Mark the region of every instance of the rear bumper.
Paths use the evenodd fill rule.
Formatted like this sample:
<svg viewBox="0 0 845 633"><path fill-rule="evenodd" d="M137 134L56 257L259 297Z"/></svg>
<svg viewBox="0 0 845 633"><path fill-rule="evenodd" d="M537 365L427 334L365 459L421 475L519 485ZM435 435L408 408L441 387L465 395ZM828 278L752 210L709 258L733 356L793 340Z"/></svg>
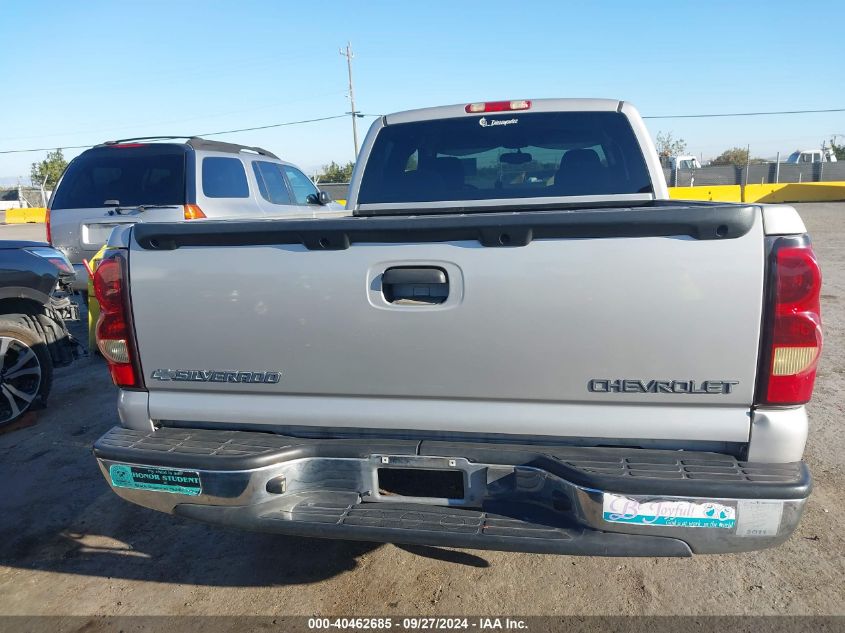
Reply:
<svg viewBox="0 0 845 633"><path fill-rule="evenodd" d="M72 265L75 272L75 278L72 283L73 290L85 292L87 293L88 288L89 274L87 269L83 263L73 263Z"/></svg>
<svg viewBox="0 0 845 633"><path fill-rule="evenodd" d="M94 451L106 480L118 495L138 505L214 524L259 531L316 537L547 553L622 556L687 556L691 554L748 551L774 546L786 540L797 526L812 484L805 464L748 464L722 454L658 450L498 445L425 441L362 439L325 440L293 438L263 433L163 428L151 433L115 427L95 444ZM460 498L400 496L380 489L379 470L398 468L415 474L414 469L459 472L464 485Z"/></svg>

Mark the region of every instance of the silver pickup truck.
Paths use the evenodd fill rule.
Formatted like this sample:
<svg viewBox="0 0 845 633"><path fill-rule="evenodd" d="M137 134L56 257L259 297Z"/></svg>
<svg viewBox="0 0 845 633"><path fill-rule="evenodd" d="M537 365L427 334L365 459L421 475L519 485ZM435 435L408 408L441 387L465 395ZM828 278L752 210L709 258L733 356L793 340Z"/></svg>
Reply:
<svg viewBox="0 0 845 633"><path fill-rule="evenodd" d="M94 282L103 313L98 325L99 345L120 390L119 423L93 449L106 480L118 495L136 504L212 524L293 535L562 554L664 556L753 550L780 544L795 530L812 486L802 455L809 427L804 406L811 396L822 341L819 308L820 272L803 223L792 207L670 201L654 147L636 110L626 102L606 100L520 100L431 108L383 116L372 125L350 183L349 218L142 224L116 229Z"/></svg>

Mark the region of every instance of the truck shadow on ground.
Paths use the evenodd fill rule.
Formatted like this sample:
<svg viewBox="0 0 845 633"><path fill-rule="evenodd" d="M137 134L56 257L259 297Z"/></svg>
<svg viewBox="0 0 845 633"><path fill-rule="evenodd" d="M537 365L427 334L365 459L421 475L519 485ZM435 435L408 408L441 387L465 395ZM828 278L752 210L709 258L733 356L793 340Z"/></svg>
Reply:
<svg viewBox="0 0 845 633"><path fill-rule="evenodd" d="M315 583L355 569L361 557L383 546L378 543L327 540L235 531L209 526L131 506L120 500L100 497L68 524L52 521L62 513L59 508L53 508L52 517L42 521L42 525L31 524L12 536L5 528L0 531L0 564L32 570L168 583L234 587L288 585ZM400 549L415 555L466 566L486 567L490 564L484 559L469 553L432 547L397 545ZM76 506L81 500L68 498L68 504Z"/></svg>
<svg viewBox="0 0 845 633"><path fill-rule="evenodd" d="M92 443L117 421L114 411L114 391L108 383L108 374L102 364L93 360L62 370L49 406L36 414L36 422L0 436L0 565L14 568L157 582L228 586L250 586L313 583L356 568L358 559L381 545L373 543L322 540L224 530L134 506L114 496L104 480L91 453Z"/></svg>
<svg viewBox="0 0 845 633"><path fill-rule="evenodd" d="M113 494L104 480L90 451L94 441L116 423L115 394L105 365L94 356L57 371L49 407L34 414L35 419L0 437L0 565L16 568L122 579L218 586L258 586L314 583L357 568L359 559L383 545L375 543L323 540L226 530L141 508L123 501ZM409 553L448 562L479 567L487 566L487 561L473 554L430 547L400 546ZM85 330L81 324L74 324L76 337L84 340Z"/></svg>
<svg viewBox="0 0 845 633"><path fill-rule="evenodd" d="M360 558L383 546L377 543L325 540L226 530L135 506L115 496L104 480L89 449L91 445L111 424L106 422L60 419L62 406L39 413L37 424L0 436L0 551L0 565L15 568L121 579L214 586L265 586L315 583L357 568ZM404 552L455 564L477 567L488 567L487 560L469 553L422 546L399 546ZM110 396L104 406L114 406Z"/></svg>
<svg viewBox="0 0 845 633"><path fill-rule="evenodd" d="M94 482L101 485L95 496L66 494L61 500L50 495L49 509L38 500L17 514L20 522L13 526L15 514L4 513L8 517L0 520L0 565L16 568L121 579L217 586L263 586L318 582L356 568L359 557L377 548L379 544L295 538L224 530L134 507L116 498L103 497L102 482Z"/></svg>

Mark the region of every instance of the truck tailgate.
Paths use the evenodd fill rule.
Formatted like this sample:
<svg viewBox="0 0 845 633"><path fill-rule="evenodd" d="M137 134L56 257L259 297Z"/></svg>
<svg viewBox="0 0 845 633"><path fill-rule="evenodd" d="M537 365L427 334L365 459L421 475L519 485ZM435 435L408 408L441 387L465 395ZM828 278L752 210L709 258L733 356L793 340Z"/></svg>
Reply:
<svg viewBox="0 0 845 633"><path fill-rule="evenodd" d="M224 227L238 224L208 222L201 229L163 228L162 232L201 230L204 236L174 242L155 238L156 225L135 226L130 255L131 297L138 344L153 419L233 422L301 426L412 429L553 436L747 441L757 366L764 275L763 228L758 208L734 207L748 222L720 239L705 239L664 228L651 235L643 225L630 235L610 230L576 230L571 236L547 237L539 229L520 246L492 247L455 230L454 236L408 233L407 243L393 239L353 240L347 248L306 247L317 223L290 225L304 243L261 237L251 240ZM444 303L390 302L383 275L391 268L441 270L448 281ZM717 207L687 208L691 224ZM362 223L374 221L354 218L330 222ZM654 214L680 211L655 208Z"/></svg>

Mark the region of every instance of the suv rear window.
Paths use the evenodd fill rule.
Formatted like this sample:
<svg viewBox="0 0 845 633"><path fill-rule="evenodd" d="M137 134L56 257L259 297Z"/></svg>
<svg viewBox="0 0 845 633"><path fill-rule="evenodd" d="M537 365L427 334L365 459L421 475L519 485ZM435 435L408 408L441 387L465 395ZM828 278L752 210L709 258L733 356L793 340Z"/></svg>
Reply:
<svg viewBox="0 0 845 633"><path fill-rule="evenodd" d="M249 198L249 188L243 163L239 158L217 157L207 157L202 159L202 187L204 195L210 198Z"/></svg>
<svg viewBox="0 0 845 633"><path fill-rule="evenodd" d="M388 125L379 132L367 161L358 200L361 204L525 198L644 193L652 192L648 171L638 142L626 117L617 112L550 112L546 113L505 113Z"/></svg>
<svg viewBox="0 0 845 633"><path fill-rule="evenodd" d="M143 147L123 147L99 148L85 152L71 162L51 202L51 210L71 208L95 208L104 206L105 201L118 201L121 206L133 206L145 204L180 205L186 203L185 168L185 150L179 147L150 145Z"/></svg>

